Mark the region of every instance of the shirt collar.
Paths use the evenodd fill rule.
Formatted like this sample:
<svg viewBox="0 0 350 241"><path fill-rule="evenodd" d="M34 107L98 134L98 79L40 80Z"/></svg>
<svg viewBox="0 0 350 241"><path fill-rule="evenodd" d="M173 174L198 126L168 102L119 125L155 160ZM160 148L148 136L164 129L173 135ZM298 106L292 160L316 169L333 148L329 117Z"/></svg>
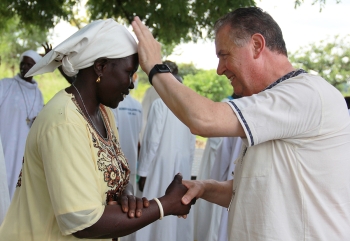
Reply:
<svg viewBox="0 0 350 241"><path fill-rule="evenodd" d="M302 69L299 69L292 71L285 75L280 78L263 90L265 91L265 90L273 88L273 87L282 82L285 80L286 80L299 75L304 73L308 73L304 70Z"/></svg>

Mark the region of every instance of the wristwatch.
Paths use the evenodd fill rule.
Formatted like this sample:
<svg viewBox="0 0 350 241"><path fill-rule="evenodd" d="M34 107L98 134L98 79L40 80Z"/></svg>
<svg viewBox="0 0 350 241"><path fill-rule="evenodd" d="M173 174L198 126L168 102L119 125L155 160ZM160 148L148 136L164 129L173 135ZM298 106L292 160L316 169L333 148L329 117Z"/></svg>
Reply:
<svg viewBox="0 0 350 241"><path fill-rule="evenodd" d="M151 70L149 73L149 81L151 85L153 85L152 83L152 79L155 74L160 73L171 73L171 71L169 67L165 64L156 64Z"/></svg>

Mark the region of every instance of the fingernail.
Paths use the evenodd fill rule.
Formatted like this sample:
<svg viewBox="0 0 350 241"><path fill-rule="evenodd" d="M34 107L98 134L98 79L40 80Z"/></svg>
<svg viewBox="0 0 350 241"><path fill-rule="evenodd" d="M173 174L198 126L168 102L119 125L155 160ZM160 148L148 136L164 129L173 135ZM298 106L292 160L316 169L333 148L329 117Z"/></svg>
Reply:
<svg viewBox="0 0 350 241"><path fill-rule="evenodd" d="M131 212L130 215L132 217L134 217L134 212Z"/></svg>

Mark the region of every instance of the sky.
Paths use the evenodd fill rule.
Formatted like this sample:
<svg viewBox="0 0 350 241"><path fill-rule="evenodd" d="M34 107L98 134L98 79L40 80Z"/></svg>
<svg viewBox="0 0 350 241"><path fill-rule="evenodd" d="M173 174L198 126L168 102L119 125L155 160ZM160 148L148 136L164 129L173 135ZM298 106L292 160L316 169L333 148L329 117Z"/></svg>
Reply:
<svg viewBox="0 0 350 241"><path fill-rule="evenodd" d="M319 3L312 5L313 0L304 0L301 6L295 9L294 4L295 0L256 0L257 6L261 8L272 16L281 28L288 51L293 52L304 46L331 38L336 35L344 36L350 34L350 0L343 0L338 5L335 0L327 0L321 12ZM193 63L197 68L208 69L216 69L218 61L215 52L215 45L213 41L201 41L197 43L192 43L182 44L176 47L173 54L167 58L178 63ZM57 45L72 34L78 29L72 27L67 23L60 23L53 31L54 37L52 41L53 47Z"/></svg>

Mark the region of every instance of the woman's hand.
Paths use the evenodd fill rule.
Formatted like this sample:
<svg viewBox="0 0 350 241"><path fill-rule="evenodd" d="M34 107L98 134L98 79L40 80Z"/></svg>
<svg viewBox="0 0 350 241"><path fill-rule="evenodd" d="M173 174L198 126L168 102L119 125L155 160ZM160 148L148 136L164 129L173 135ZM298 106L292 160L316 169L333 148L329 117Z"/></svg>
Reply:
<svg viewBox="0 0 350 241"><path fill-rule="evenodd" d="M182 176L181 174L177 174L166 190L165 195L159 199L161 202L163 206L165 216L166 215L173 215L182 216L185 218L186 216L189 212L191 208L191 203L187 205L184 205L181 201L182 197L185 195L188 190L188 188L182 184Z"/></svg>
<svg viewBox="0 0 350 241"><path fill-rule="evenodd" d="M143 208L147 208L149 206L149 202L147 198L143 197L142 199L133 195L133 188L131 184L128 184L127 188L125 189L120 197L117 201L112 201L108 202L108 205L117 205L117 204L121 205L122 209L123 212L128 213L128 217L131 218L137 217L137 218L142 216L142 212Z"/></svg>

